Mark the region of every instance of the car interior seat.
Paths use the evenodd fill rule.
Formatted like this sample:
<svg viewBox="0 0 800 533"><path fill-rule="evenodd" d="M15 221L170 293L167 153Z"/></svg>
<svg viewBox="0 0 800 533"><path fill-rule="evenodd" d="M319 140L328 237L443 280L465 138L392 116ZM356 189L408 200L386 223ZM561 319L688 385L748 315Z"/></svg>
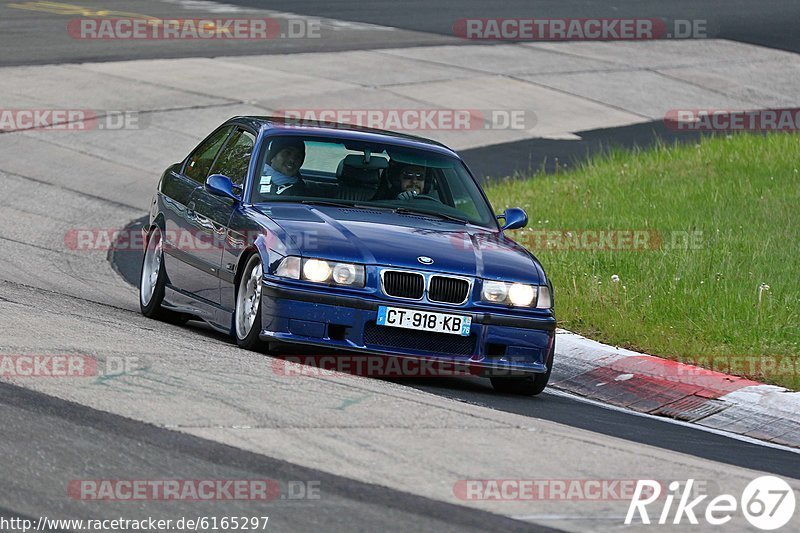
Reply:
<svg viewBox="0 0 800 533"><path fill-rule="evenodd" d="M374 198L381 180L382 173L388 166L388 160L382 157L367 154L349 154L339 163L336 174L339 185L336 197L338 199L356 201L367 201Z"/></svg>

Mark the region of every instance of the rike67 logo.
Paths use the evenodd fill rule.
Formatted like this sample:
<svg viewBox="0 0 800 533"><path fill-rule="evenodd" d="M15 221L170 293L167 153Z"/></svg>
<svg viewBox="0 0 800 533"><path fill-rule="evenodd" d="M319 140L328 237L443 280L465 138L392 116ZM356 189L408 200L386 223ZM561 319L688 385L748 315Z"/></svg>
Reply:
<svg viewBox="0 0 800 533"><path fill-rule="evenodd" d="M751 525L761 530L769 531L778 529L786 525L793 517L796 503L793 489L786 481L774 476L762 476L750 482L744 490L739 499L729 494L721 494L706 502L707 495L700 495L692 500L694 479L689 479L683 484L675 480L668 485L669 492L662 500L662 484L654 480L638 480L624 523L629 526L637 515L641 524L652 524L650 512L658 512L652 518L658 525L671 524L675 525L688 523L692 525L700 524L698 517L713 526L721 526L727 524L739 510ZM663 507L659 508L663 500Z"/></svg>

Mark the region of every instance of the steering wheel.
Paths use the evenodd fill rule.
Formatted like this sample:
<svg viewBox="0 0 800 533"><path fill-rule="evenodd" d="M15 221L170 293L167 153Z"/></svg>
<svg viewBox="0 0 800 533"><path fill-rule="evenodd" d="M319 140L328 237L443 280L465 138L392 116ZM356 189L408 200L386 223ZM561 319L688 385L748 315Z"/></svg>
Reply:
<svg viewBox="0 0 800 533"><path fill-rule="evenodd" d="M439 202L439 200L429 195L419 194L412 196L412 199L416 200L419 199L423 199L428 200L435 201Z"/></svg>

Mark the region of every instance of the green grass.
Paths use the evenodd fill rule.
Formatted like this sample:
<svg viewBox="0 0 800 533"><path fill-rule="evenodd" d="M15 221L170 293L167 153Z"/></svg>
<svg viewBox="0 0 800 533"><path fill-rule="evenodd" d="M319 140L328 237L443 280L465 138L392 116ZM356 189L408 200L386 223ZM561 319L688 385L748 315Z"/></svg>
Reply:
<svg viewBox="0 0 800 533"><path fill-rule="evenodd" d="M660 146L647 151L609 153L559 175L537 175L529 180L501 180L486 188L496 210L519 205L527 210L530 219L528 228L514 232L514 238L530 247L543 264L555 287L556 311L560 326L600 341L800 390L798 373L800 345L800 136L788 134L718 136L682 146ZM570 231L574 235L587 230L652 230L662 237L660 245L642 250L587 250L545 244L540 230ZM695 235L695 242L686 246L686 235Z"/></svg>

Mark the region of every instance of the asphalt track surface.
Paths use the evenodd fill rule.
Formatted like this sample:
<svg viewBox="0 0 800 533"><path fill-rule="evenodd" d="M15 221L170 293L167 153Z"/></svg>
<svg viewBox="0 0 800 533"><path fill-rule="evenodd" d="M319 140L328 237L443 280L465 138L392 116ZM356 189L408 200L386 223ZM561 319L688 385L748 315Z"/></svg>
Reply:
<svg viewBox="0 0 800 533"><path fill-rule="evenodd" d="M113 515L174 517L270 514L270 530L375 531L526 530L545 528L492 513L332 473L324 463L317 469L222 441L213 428L201 428L193 435L174 427L192 428L203 415L205 398L229 402L230 411L221 411L220 421L245 411L220 392L237 386L223 383L216 392L194 389L189 375L183 383L151 384L150 396L136 392L141 383L107 381L85 391L54 388L45 393L31 389L48 386L0 383L1 452L0 479L4 480L0 516L96 517ZM148 358L169 358L206 374L229 362L247 369L255 358L231 346L231 341L194 323L183 328L151 323L135 315L135 292L114 287L114 280L102 273L105 258L97 256L94 263L67 257L45 238L28 239L13 232L0 238L5 263L0 289L3 352L22 353L30 346L57 351L89 349L96 353L134 354L137 340ZM261 54L428 44L451 42L452 20L468 17L539 16L539 6L551 17L610 16L603 2L442 2L431 12L429 2L397 3L332 3L299 1L291 4L291 12L396 27L397 31L342 27L324 44L313 40L285 41L269 48L213 44L204 50L174 42L100 47L63 38L65 15L1 6L0 66L204 55ZM610 410L550 393L534 399L495 395L482 380L402 380L371 385L402 397L416 390L458 402L465 411L476 405L497 413L521 416L535 425L545 420L586 431L597 443L612 435L623 443L609 446L609 461L614 448L641 444L665 451L673 463L700 465L699 459L800 479L798 454L744 442L696 429ZM319 501L230 502L207 504L181 502L89 503L64 497L64 483L77 478L271 478L283 483L293 480L318 480L325 496ZM661 16L667 18L708 18L717 36L798 51L794 26L800 12L796 2L739 2L716 2L657 3L617 2L613 16ZM51 183L52 176L23 176L4 172L3 187L10 195L34 191L40 205L22 208L6 198L2 217L6 229L26 220L43 234L39 219L49 220L60 229L80 222L75 213L87 212L95 225L139 218L144 204L138 199L130 205L99 181L90 193ZM536 160L518 160L518 145L468 151L465 156L478 173L505 164L509 172L579 157L620 140L622 145L647 144L658 136L657 125L585 134L582 144L553 141L521 141L524 150L534 149ZM174 3L140 2L135 9L120 1L101 5L159 16L185 15L185 9ZM297 404L304 398L279 387L274 397L283 398L287 405L271 405L276 410L305 413ZM138 257L132 254L115 265L128 281L136 280ZM152 397L159 425L134 421L147 415ZM116 414L130 397L144 404L127 407L130 417ZM555 454L552 461L581 463L581 457ZM259 2L258 7L289 11L284 3ZM357 387L349 386L343 400L357 402ZM45 322L50 335L39 333Z"/></svg>
<svg viewBox="0 0 800 533"><path fill-rule="evenodd" d="M291 10L284 1L235 0L229 3L245 6L258 6L268 9L280 9L308 15L340 18L347 20L398 27L403 29L452 36L454 21L465 18L660 18L667 21L700 19L707 21L707 37L727 39L792 51L800 52L800 37L795 26L800 17L800 5L792 0L674 0L667 2L652 0L618 0L611 2L604 0L449 0L437 1L434 9L429 9L432 4L427 0L371 2L368 10L358 1L339 2L326 2L322 0L301 0L291 2Z"/></svg>
<svg viewBox="0 0 800 533"><path fill-rule="evenodd" d="M0 66L50 64L166 58L205 57L335 51L411 46L462 41L454 37L401 29L337 21L321 21L318 33L316 22L300 33L311 37L262 40L238 40L234 42L222 40L116 40L112 41L77 39L67 31L69 22L76 19L97 17L182 19L191 18L271 18L282 21L291 16L280 18L265 10L267 5L251 8L205 2L143 0L133 3L120 0L102 0L72 3L26 1L0 4L0 46L3 50L0 60ZM282 12L291 10L277 5L273 8ZM288 23L281 22L283 32L288 31Z"/></svg>
<svg viewBox="0 0 800 533"><path fill-rule="evenodd" d="M624 149L645 148L660 144L684 143L697 140L702 134L695 132L682 132L671 130L665 126L663 120L634 125L577 132L580 140L564 140L535 138L460 151L460 153L472 172L480 178L485 180L503 176L529 176L538 172L554 173L570 169L589 157L614 149Z"/></svg>
<svg viewBox="0 0 800 533"><path fill-rule="evenodd" d="M0 446L6 459L0 467L2 478L13 485L13 491L6 492L0 516L24 516L10 510L33 498L48 504L40 508L47 517L90 518L97 515L90 507L101 507L104 514L115 512L102 502L88 503L76 499L66 500L53 488L70 480L69 474L102 479L110 468L122 479L159 478L167 472L185 479L272 479L281 485L281 496L269 501L147 503L132 511L127 501L116 504L130 518L157 516L161 518L189 516L270 516L268 531L353 531L360 525L372 530L391 531L485 531L489 530L530 531L530 525L489 513L448 504L306 468L220 444L166 430L10 385L0 382L0 418L4 423ZM296 480L315 480L324 491L319 500L292 498L300 492L287 486ZM548 528L538 528L542 531L558 531Z"/></svg>

